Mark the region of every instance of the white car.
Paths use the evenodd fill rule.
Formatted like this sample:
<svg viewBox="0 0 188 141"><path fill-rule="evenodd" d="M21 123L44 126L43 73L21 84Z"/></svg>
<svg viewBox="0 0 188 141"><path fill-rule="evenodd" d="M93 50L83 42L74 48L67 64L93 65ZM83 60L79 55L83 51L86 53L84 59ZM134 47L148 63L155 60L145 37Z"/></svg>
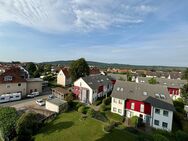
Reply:
<svg viewBox="0 0 188 141"><path fill-rule="evenodd" d="M39 92L33 92L29 94L28 93L27 97L31 98L35 98L34 97L39 95Z"/></svg>
<svg viewBox="0 0 188 141"><path fill-rule="evenodd" d="M44 100L42 99L37 99L36 101L36 105L37 104L41 106L44 106L45 104Z"/></svg>

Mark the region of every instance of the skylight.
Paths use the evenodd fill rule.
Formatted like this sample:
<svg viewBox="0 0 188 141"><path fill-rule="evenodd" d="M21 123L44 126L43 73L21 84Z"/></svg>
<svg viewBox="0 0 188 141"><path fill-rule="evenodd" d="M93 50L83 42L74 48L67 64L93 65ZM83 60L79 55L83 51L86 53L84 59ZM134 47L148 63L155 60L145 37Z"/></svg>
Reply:
<svg viewBox="0 0 188 141"><path fill-rule="evenodd" d="M159 94L155 94L156 99L157 98L160 98L160 95Z"/></svg>
<svg viewBox="0 0 188 141"><path fill-rule="evenodd" d="M120 87L117 87L117 91L120 91Z"/></svg>
<svg viewBox="0 0 188 141"><path fill-rule="evenodd" d="M166 98L164 94L162 94L160 95L161 99L165 99Z"/></svg>
<svg viewBox="0 0 188 141"><path fill-rule="evenodd" d="M147 96L147 92L143 92L143 95Z"/></svg>

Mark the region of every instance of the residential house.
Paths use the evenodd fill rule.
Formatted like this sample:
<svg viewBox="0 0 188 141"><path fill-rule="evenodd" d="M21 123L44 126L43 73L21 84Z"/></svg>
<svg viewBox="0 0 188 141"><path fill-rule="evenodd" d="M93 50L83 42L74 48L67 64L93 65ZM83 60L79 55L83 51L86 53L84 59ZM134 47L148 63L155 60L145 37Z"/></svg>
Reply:
<svg viewBox="0 0 188 141"><path fill-rule="evenodd" d="M70 92L67 88L57 87L56 88L52 88L52 95L62 100L64 100L66 95L70 93Z"/></svg>
<svg viewBox="0 0 188 141"><path fill-rule="evenodd" d="M162 78L156 78L158 77L155 78L158 84L165 86L167 86L169 93L172 99L174 100L181 97L181 88L188 82L185 80L172 79ZM149 83L149 80L152 78L146 77L137 77L136 80L137 83Z"/></svg>
<svg viewBox="0 0 188 141"><path fill-rule="evenodd" d="M129 119L130 118L134 116L140 117L146 125L159 129L170 131L172 130L173 114L175 110L172 100L169 95L167 87L159 85L154 85L142 83L138 83L122 81L116 81L112 94L111 112L124 116Z"/></svg>
<svg viewBox="0 0 188 141"><path fill-rule="evenodd" d="M68 68L61 68L57 76L57 84L61 85L65 87L71 84L71 78L69 73Z"/></svg>
<svg viewBox="0 0 188 141"><path fill-rule="evenodd" d="M97 76L90 76L82 77L75 81L74 84L74 88L73 92L80 101L84 103L91 104L95 101L96 101L98 97L102 97L106 95L108 92L112 91L113 85L115 83L115 79L114 81L110 76L99 75L95 75Z"/></svg>

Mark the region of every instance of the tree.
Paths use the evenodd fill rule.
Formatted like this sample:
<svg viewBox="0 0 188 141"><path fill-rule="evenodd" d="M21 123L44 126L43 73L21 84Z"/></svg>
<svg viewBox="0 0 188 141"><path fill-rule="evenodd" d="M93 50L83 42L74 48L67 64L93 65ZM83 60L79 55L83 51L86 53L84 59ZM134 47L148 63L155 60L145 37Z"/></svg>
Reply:
<svg viewBox="0 0 188 141"><path fill-rule="evenodd" d="M182 78L183 79L184 79L188 80L188 67L184 72Z"/></svg>
<svg viewBox="0 0 188 141"><path fill-rule="evenodd" d="M84 58L81 58L77 60L72 62L70 65L70 74L73 81L74 81L79 78L82 77L89 75L90 71L90 69L87 63Z"/></svg>
<svg viewBox="0 0 188 141"><path fill-rule="evenodd" d="M27 141L31 140L33 134L37 132L35 131L38 131L39 127L39 121L37 119L37 115L33 113L24 113L18 120L16 126L16 131L18 136L17 139L19 141L24 141L28 140Z"/></svg>
<svg viewBox="0 0 188 141"><path fill-rule="evenodd" d="M185 101L185 103L188 99L188 84L185 84L181 89L182 96Z"/></svg>
<svg viewBox="0 0 188 141"><path fill-rule="evenodd" d="M12 133L14 133L15 129L15 125L18 117L16 109L11 107L1 107L0 110L0 136L2 139L3 140L7 139L11 137Z"/></svg>
<svg viewBox="0 0 188 141"><path fill-rule="evenodd" d="M157 80L154 78L152 78L148 80L149 84L157 84Z"/></svg>
<svg viewBox="0 0 188 141"><path fill-rule="evenodd" d="M51 72L51 69L52 65L51 64L48 64L44 65L44 71L47 72Z"/></svg>
<svg viewBox="0 0 188 141"><path fill-rule="evenodd" d="M31 62L32 63L28 63L26 66L26 68L30 75L33 77L34 72L38 69L37 68L35 64Z"/></svg>

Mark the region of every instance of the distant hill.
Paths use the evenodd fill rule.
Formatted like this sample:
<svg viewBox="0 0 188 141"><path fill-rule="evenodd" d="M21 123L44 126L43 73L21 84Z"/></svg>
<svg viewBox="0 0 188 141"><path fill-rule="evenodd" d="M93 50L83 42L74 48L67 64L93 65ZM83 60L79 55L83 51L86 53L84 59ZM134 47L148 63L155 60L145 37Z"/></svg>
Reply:
<svg viewBox="0 0 188 141"><path fill-rule="evenodd" d="M107 63L97 62L91 61L87 61L90 66L95 66L101 68L101 69L105 69L110 67L111 68L129 69L144 69L153 70L151 69L156 70L178 70L182 71L186 69L186 67L182 67L166 66L150 66L134 65L125 64L111 63ZM48 62L44 62L41 64L45 64L60 65L69 66L70 64L73 60L70 60L66 61L56 61Z"/></svg>

